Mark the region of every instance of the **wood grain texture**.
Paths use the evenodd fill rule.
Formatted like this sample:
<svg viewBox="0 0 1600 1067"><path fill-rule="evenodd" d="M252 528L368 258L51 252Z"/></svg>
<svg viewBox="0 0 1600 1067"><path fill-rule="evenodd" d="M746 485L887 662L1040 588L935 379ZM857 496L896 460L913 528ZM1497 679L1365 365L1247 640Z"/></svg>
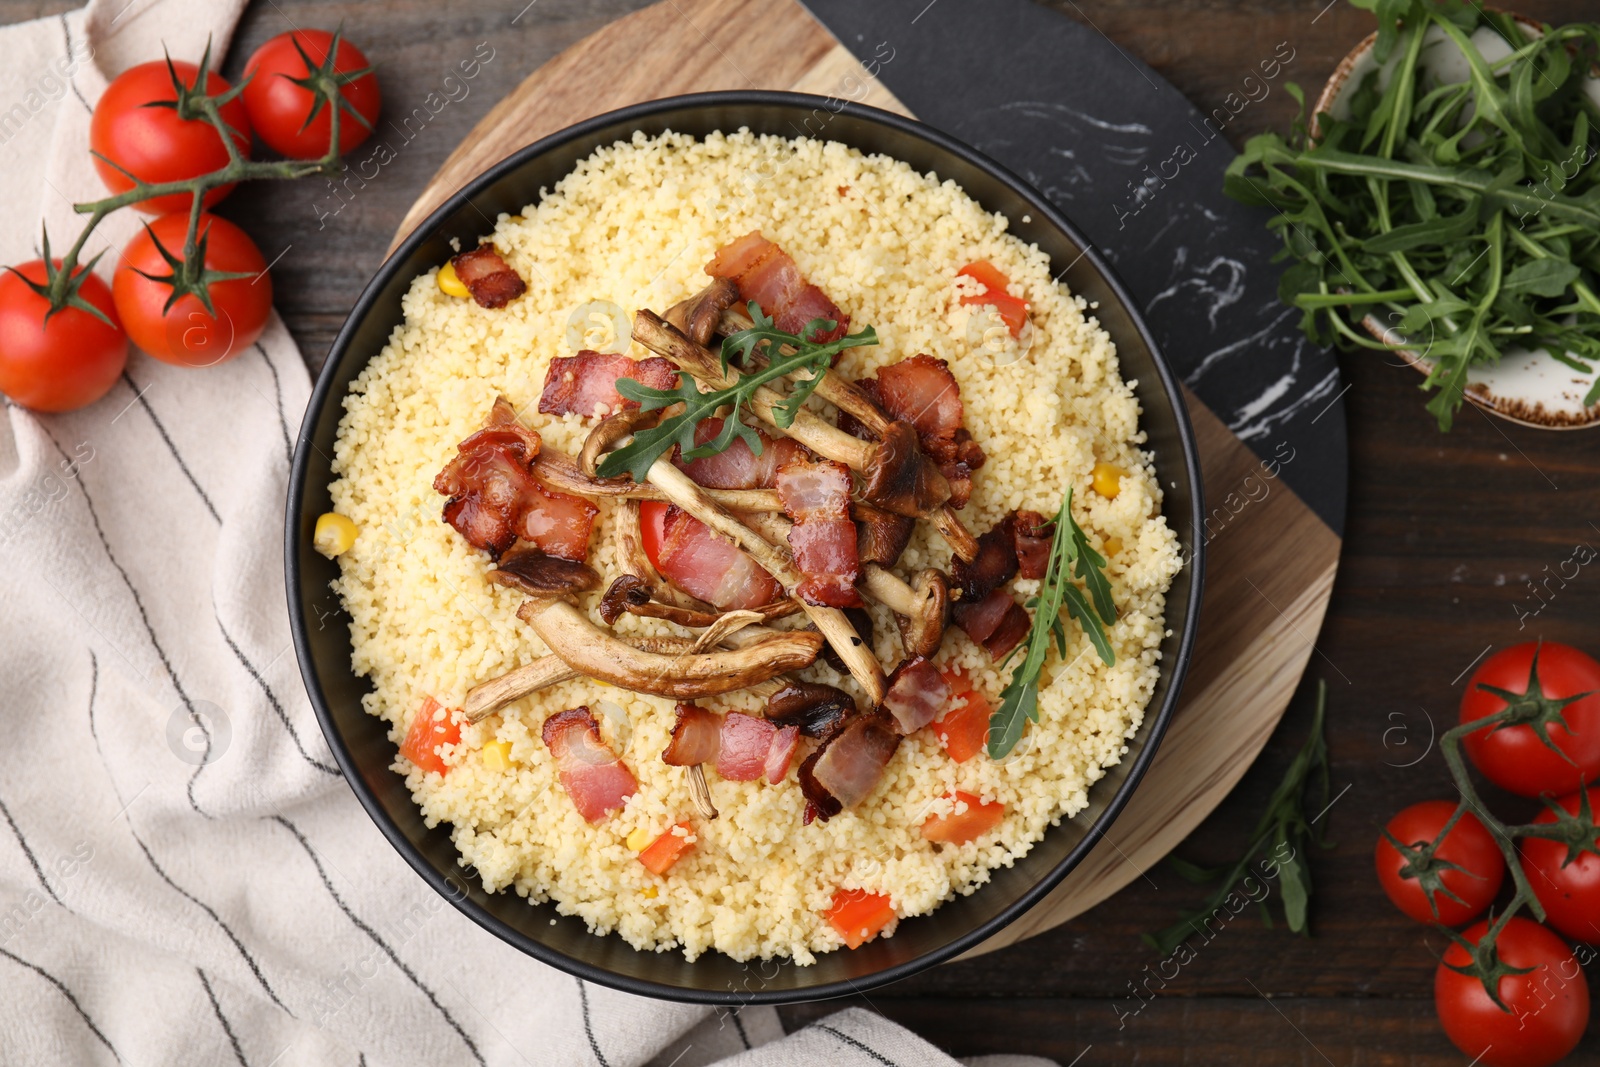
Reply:
<svg viewBox="0 0 1600 1067"><path fill-rule="evenodd" d="M1160 863L1090 912L997 952L945 965L853 1002L886 1013L952 1053L1010 1052L1053 1056L1062 1067L1120 1064L1464 1066L1433 1018L1432 977L1443 939L1393 910L1372 875L1371 849L1382 822L1407 803L1451 794L1450 780L1436 752L1406 768L1453 716L1465 682L1459 675L1480 653L1537 635L1599 651L1600 580L1590 567L1519 630L1517 609L1533 603L1525 583L1559 564L1579 541L1600 548L1600 472L1595 438L1497 425L1468 412L1448 437L1435 431L1412 373L1362 353L1343 360L1350 441L1350 518L1331 604L1305 680L1254 766L1179 850L1197 863L1232 859L1306 734L1311 686L1318 676L1330 682L1329 738L1334 790L1350 789L1327 816L1333 848L1313 854L1312 937L1296 937L1243 916L1122 1026L1135 984L1160 961L1138 934L1168 925L1201 894ZM236 80L251 50L291 26L344 27L378 65L386 102L380 133L437 87L443 73L486 41L497 51L463 99L412 140L337 215L319 221L315 208L328 193L323 182L265 183L237 189L219 211L247 229L272 260L276 304L313 372L409 208L467 131L532 70L647 0L383 0L256 0L247 10L224 71ZM1285 40L1297 50L1287 77L1314 87L1373 25L1370 14L1323 0L1046 0L1066 17L1092 24L1132 56L1151 64L1204 111L1219 106L1254 64ZM1225 131L1234 145L1263 128L1286 130L1295 110L1288 95L1274 90ZM1592 0L1518 0L1515 9L1554 22L1594 16ZM79 7L82 0L0 0L0 23ZM830 1002L782 1009L791 1030L843 1006ZM510 994L500 1006L480 1005L489 1025L509 1023L524 1005ZM1506 818L1531 816L1529 803L1490 791L1486 799ZM1570 1064L1600 1063L1600 1028L1594 1026Z"/></svg>
<svg viewBox="0 0 1600 1067"><path fill-rule="evenodd" d="M1082 864L1042 904L968 955L980 955L1058 925L1105 899L1152 866L1194 829L1237 783L1272 733L1306 665L1331 592L1339 539L1191 394L1186 392L1202 460L1206 496L1214 516L1206 523L1211 552L1199 640L1176 723L1130 805ZM676 93L741 88L802 90L869 100L908 114L795 0L665 0L605 26L528 76L467 135L402 220L395 242L471 177L531 140L617 106ZM771 39L763 44L729 27L771 26ZM574 81L591 87L589 92L574 92Z"/></svg>

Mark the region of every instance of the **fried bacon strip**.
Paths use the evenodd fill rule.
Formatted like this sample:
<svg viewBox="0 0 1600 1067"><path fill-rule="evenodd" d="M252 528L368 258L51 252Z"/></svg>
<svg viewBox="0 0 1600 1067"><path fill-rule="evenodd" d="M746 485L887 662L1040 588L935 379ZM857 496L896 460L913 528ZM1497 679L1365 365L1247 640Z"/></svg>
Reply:
<svg viewBox="0 0 1600 1067"><path fill-rule="evenodd" d="M749 554L736 545L714 534L709 527L676 505L669 505L662 520L661 537L654 562L661 575L679 589L722 610L756 609L786 597L781 584Z"/></svg>
<svg viewBox="0 0 1600 1067"><path fill-rule="evenodd" d="M835 329L806 339L821 342L832 341L847 334L850 320L818 287L806 281L792 258L779 246L763 237L759 231L753 231L720 248L705 269L709 276L734 280L742 303L756 302L781 331L798 335L811 321L821 318L836 322Z"/></svg>
<svg viewBox="0 0 1600 1067"><path fill-rule="evenodd" d="M816 462L796 458L777 471L776 487L787 515L795 522L786 537L803 578L794 593L808 603L842 608L859 607L863 604L854 584L860 575L856 528L850 517L850 471L842 464L826 460Z"/></svg>
<svg viewBox="0 0 1600 1067"><path fill-rule="evenodd" d="M918 657L904 661L891 675L887 692L882 706L894 719L901 733L908 735L932 722L948 703L951 695L948 683L939 670L927 659Z"/></svg>
<svg viewBox="0 0 1600 1067"><path fill-rule="evenodd" d="M999 661L1026 637L1031 627L1031 621L1027 611L1015 602L1010 593L1002 588L996 588L978 600L957 602L952 611L953 620L972 639L982 644L993 659Z"/></svg>
<svg viewBox="0 0 1600 1067"><path fill-rule="evenodd" d="M433 480L434 490L448 497L441 517L470 543L497 558L520 536L549 555L571 560L583 560L597 508L583 499L545 489L529 472L540 450L540 436L520 423L510 402L501 397L496 400L484 427L461 442L455 455Z"/></svg>
<svg viewBox="0 0 1600 1067"><path fill-rule="evenodd" d="M611 752L602 739L597 721L586 705L553 714L544 721L541 734L544 743L556 760L558 779L583 818L592 824L601 822L612 812L622 807L628 798L637 792L637 781L626 765Z"/></svg>
<svg viewBox="0 0 1600 1067"><path fill-rule="evenodd" d="M509 266L492 244L484 244L473 250L454 256L450 261L462 283L467 287L475 302L482 307L492 309L500 308L526 291L526 283Z"/></svg>
<svg viewBox="0 0 1600 1067"><path fill-rule="evenodd" d="M920 354L879 369L875 379L863 379L854 385L893 421L910 423L914 427L921 449L936 463L951 487L950 506L961 509L971 496L971 473L983 465L987 457L962 425L964 410L959 388L946 361ZM855 435L865 437L874 431L860 419L842 409L838 425Z"/></svg>
<svg viewBox="0 0 1600 1067"><path fill-rule="evenodd" d="M1015 511L1014 532L1014 547L1019 566L1018 575L1025 579L1043 579L1046 573L1055 524L1037 512L1027 510Z"/></svg>
<svg viewBox="0 0 1600 1067"><path fill-rule="evenodd" d="M799 783L808 802L807 823L815 816L826 820L864 800L878 785L901 740L901 735L893 720L879 710L849 716L841 726L826 738L799 768Z"/></svg>
<svg viewBox="0 0 1600 1067"><path fill-rule="evenodd" d="M952 563L951 578L961 592L962 601L968 603L975 602L1011 580L1017 574L1019 566L1015 535L1016 513L1008 514L995 526L978 538L979 551L971 562L956 561Z"/></svg>
<svg viewBox="0 0 1600 1067"><path fill-rule="evenodd" d="M765 776L770 783L776 784L784 779L798 743L799 726L780 726L762 718L735 711L722 716L693 704L681 703L676 706L676 717L670 741L662 756L663 762L675 766L713 764L721 778L732 781L754 781Z"/></svg>
<svg viewBox="0 0 1600 1067"><path fill-rule="evenodd" d="M810 458L807 450L795 440L788 438L776 438L759 430L755 430L763 448L758 457L743 439L737 439L724 451L710 456L686 461L681 458L681 450L675 450L673 462L697 484L705 488L717 490L745 490L768 489L775 487L780 469L789 463ZM697 446L710 442L723 430L724 420L718 416L702 420L695 428L695 441Z"/></svg>
<svg viewBox="0 0 1600 1067"><path fill-rule="evenodd" d="M592 417L599 411L611 415L625 409L638 409L638 402L623 397L617 388L618 380L630 379L655 389L672 389L678 378L672 364L658 356L639 361L625 355L582 350L575 355L552 358L537 409L544 414L557 415L576 414L583 417Z"/></svg>

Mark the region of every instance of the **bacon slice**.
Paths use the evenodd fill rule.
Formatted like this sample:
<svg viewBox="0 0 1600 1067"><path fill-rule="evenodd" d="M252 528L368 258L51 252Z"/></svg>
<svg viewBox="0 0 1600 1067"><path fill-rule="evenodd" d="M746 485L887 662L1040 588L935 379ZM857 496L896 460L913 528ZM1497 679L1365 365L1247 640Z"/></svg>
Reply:
<svg viewBox="0 0 1600 1067"><path fill-rule="evenodd" d="M996 588L977 601L959 603L953 608L952 615L955 622L973 640L981 643L993 659L1001 659L1025 637L1031 628L1031 620L1026 610L1017 604L1005 589Z"/></svg>
<svg viewBox="0 0 1600 1067"><path fill-rule="evenodd" d="M655 563L661 575L679 589L722 610L751 609L766 605L784 596L783 588L746 553L734 545L715 536L709 528L676 506L667 509L663 524L663 534Z"/></svg>
<svg viewBox="0 0 1600 1067"><path fill-rule="evenodd" d="M744 439L736 439L730 447L714 455L688 461L681 459L681 450L675 450L673 462L700 486L716 489L742 489L773 488L779 471L785 464L810 455L803 446L790 438L775 438L760 430L755 430L762 446L761 456L756 456ZM701 420L696 427L695 440L697 447L710 442L722 431L724 421L720 416Z"/></svg>
<svg viewBox="0 0 1600 1067"><path fill-rule="evenodd" d="M970 563L956 559L952 561L951 573L952 581L960 588L963 602L974 603L1012 579L1017 573L1019 566L1015 535L1016 512L1008 513L997 525L978 537L978 553Z"/></svg>
<svg viewBox="0 0 1600 1067"><path fill-rule="evenodd" d="M809 803L807 822L812 814L825 820L861 802L877 787L902 737L891 718L878 711L852 716L822 743L800 766L798 775L801 788Z"/></svg>
<svg viewBox="0 0 1600 1067"><path fill-rule="evenodd" d="M583 350L572 356L557 357L551 360L538 408L541 413L554 415L577 414L584 417L595 416L598 408L603 415L610 415L622 410L639 408L638 402L623 397L615 386L620 379L630 379L652 388L667 390L676 386L677 378L673 365L663 358L653 357L638 361L624 355Z"/></svg>
<svg viewBox="0 0 1600 1067"><path fill-rule="evenodd" d="M882 707L892 715L901 733L908 735L932 722L950 701L951 694L948 682L938 669L926 658L916 657L902 663L891 676Z"/></svg>
<svg viewBox="0 0 1600 1067"><path fill-rule="evenodd" d="M720 741L720 749L715 762L717 772L723 779L735 781L752 781L762 777L777 728L765 719L733 710L723 717Z"/></svg>
<svg viewBox="0 0 1600 1067"><path fill-rule="evenodd" d="M797 726L780 727L765 719L740 712L732 712L722 716L693 704L680 703L670 741L662 756L663 761L676 767L712 763L721 777L733 781L754 781L765 776L773 785L783 780L798 744L799 730Z"/></svg>
<svg viewBox="0 0 1600 1067"><path fill-rule="evenodd" d="M553 491L533 480L531 491L522 498L522 509L514 529L520 536L553 557L581 562L586 556L589 539L598 508L583 498Z"/></svg>
<svg viewBox="0 0 1600 1067"><path fill-rule="evenodd" d="M843 690L825 684L802 682L790 682L767 698L765 712L767 719L783 727L792 726L808 737L819 738L826 736L848 714L852 714L857 710L853 698Z"/></svg>
<svg viewBox="0 0 1600 1067"><path fill-rule="evenodd" d="M1047 520L1038 512L1023 510L1015 512L1014 535L1014 545L1019 567L1019 576L1026 579L1042 579L1046 573L1053 535L1053 522Z"/></svg>
<svg viewBox="0 0 1600 1067"><path fill-rule="evenodd" d="M692 703L678 703L670 742L661 757L666 764L677 766L691 766L716 761L720 747L721 719L716 713Z"/></svg>
<svg viewBox="0 0 1600 1067"><path fill-rule="evenodd" d="M792 258L779 246L763 237L759 231L754 231L720 248L705 269L712 277L732 279L738 287L742 302L755 301L780 330L797 335L815 318L835 320L836 329L807 338L819 342L835 340L847 333L850 319L818 287L807 282Z"/></svg>
<svg viewBox="0 0 1600 1067"><path fill-rule="evenodd" d="M443 509L443 520L457 530L468 542L498 558L515 540L523 504L539 490L528 469L540 446L539 434L522 426L509 402L498 397L483 428L462 440L457 452L434 479L433 489L449 498Z"/></svg>
<svg viewBox="0 0 1600 1067"><path fill-rule="evenodd" d="M797 458L778 470L775 486L785 511L795 522L787 536L798 568L804 576L795 593L808 603L841 608L863 605L854 585L860 575L856 528L850 517L850 470L842 464L827 460L811 461Z"/></svg>
<svg viewBox="0 0 1600 1067"><path fill-rule="evenodd" d="M542 739L556 761L558 778L583 818L592 824L601 822L612 812L622 807L628 797L637 792L637 782L632 773L604 744L597 722L586 705L551 715L544 722L541 733Z"/></svg>
<svg viewBox="0 0 1600 1067"><path fill-rule="evenodd" d="M964 411L959 388L945 361L922 353L879 369L876 378L863 379L855 384L893 421L911 423L922 449L951 484L950 504L962 508L970 498L972 473L983 465L987 456L962 426ZM860 437L870 437L860 423L841 412L838 421L840 428Z"/></svg>
<svg viewBox="0 0 1600 1067"><path fill-rule="evenodd" d="M764 765L764 774L769 784L778 784L786 778L789 767L798 748L800 729L796 726L787 726L777 729L773 736Z"/></svg>
<svg viewBox="0 0 1600 1067"><path fill-rule="evenodd" d="M455 256L450 261L462 283L467 287L475 302L483 307L493 309L500 308L526 291L526 284L510 267L492 245L481 245L475 249Z"/></svg>

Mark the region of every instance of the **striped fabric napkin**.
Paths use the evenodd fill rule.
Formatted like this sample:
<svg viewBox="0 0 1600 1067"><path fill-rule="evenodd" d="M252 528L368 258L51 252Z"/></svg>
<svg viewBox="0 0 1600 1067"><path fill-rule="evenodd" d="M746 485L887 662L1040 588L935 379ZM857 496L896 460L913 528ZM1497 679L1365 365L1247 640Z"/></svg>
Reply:
<svg viewBox="0 0 1600 1067"><path fill-rule="evenodd" d="M7 1064L502 1065L894 1064L921 1067L955 1062L881 1016L845 1011L786 1038L771 1008L714 1011L629 996L582 982L528 959L472 924L417 880L358 807L323 742L300 683L286 623L281 528L290 451L310 387L296 344L275 316L259 345L219 368L183 371L135 354L121 383L87 411L43 417L8 404L0 440L0 677L6 679L0 777L0 1061ZM0 262L17 263L38 256L41 220L60 249L78 233L72 203L104 195L87 153L90 109L111 76L163 53L198 61L208 37L223 56L244 0L97 0L84 10L0 29L0 189L9 208L0 222ZM139 224L131 212L102 224L87 254L124 245Z"/></svg>

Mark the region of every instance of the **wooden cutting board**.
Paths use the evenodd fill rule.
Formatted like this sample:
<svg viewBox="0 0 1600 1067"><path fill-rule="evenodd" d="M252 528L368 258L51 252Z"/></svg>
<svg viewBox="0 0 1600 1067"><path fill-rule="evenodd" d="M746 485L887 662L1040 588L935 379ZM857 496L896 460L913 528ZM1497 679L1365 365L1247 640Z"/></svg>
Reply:
<svg viewBox="0 0 1600 1067"><path fill-rule="evenodd" d="M1155 864L1194 829L1232 789L1267 742L1308 664L1333 587L1341 540L1191 393L1184 391L1200 452L1207 508L1207 572L1198 639L1180 706L1148 772L1108 834L1048 898L971 954L986 952L1054 927L1106 899ZM462 185L513 151L583 119L637 102L685 93L737 89L787 90L839 96L902 114L911 114L796 0L666 0L609 24L536 69L465 137L410 209L396 233L395 244Z"/></svg>

